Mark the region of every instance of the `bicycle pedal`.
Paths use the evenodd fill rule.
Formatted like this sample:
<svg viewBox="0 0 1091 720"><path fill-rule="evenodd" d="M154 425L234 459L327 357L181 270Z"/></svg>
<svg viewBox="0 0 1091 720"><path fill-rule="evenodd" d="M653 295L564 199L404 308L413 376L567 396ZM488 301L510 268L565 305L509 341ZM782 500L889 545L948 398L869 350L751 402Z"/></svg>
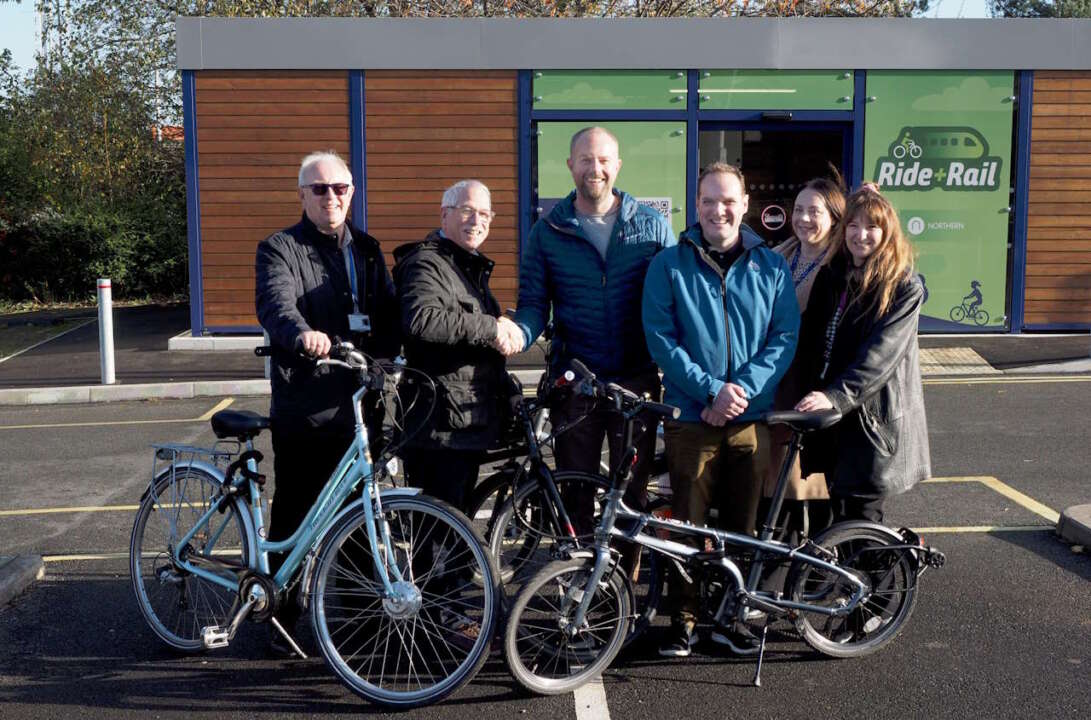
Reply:
<svg viewBox="0 0 1091 720"><path fill-rule="evenodd" d="M203 644L206 649L214 649L227 647L230 640L230 633L228 629L217 626L207 626L202 629L202 640Z"/></svg>

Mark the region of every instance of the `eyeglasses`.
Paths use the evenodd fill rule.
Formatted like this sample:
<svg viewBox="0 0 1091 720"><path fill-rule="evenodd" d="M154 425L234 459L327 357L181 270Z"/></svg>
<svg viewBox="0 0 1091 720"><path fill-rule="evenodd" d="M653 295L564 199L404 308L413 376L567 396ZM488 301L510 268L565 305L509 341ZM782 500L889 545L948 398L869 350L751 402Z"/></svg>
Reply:
<svg viewBox="0 0 1091 720"><path fill-rule="evenodd" d="M476 215L478 219L485 223L490 223L495 217L495 212L488 210L480 210L467 206L445 206L446 208L456 210L463 221L468 220Z"/></svg>
<svg viewBox="0 0 1091 720"><path fill-rule="evenodd" d="M331 184L325 183L312 183L302 186L309 188L313 195L320 197L326 196L328 190L332 190L335 196L343 196L352 188L352 184L342 183L335 183Z"/></svg>

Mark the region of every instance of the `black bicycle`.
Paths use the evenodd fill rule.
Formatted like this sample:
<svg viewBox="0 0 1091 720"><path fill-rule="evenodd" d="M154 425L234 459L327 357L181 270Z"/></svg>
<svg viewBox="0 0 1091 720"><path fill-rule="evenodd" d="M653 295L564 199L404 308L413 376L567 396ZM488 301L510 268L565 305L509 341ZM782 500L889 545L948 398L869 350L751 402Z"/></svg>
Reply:
<svg viewBox="0 0 1091 720"><path fill-rule="evenodd" d="M510 595L550 562L569 558L592 543L595 526L601 516L612 481L606 474L554 470L549 463L554 439L577 426L586 414L554 428L549 421L549 405L562 394L587 391L582 379L594 376L577 361L572 369L554 381L544 376L533 396L518 395L512 399L513 432L508 435L508 446L490 455L495 460L508 459L498 470L475 486L466 511L484 537L490 554L497 564L505 591ZM633 545L628 563L630 583L633 589L636 613L625 640L630 643L650 625L658 611L665 573L658 557ZM670 509L670 500L650 486L646 511L660 515ZM633 423L627 443L641 432L655 432L658 426L646 427L638 421ZM613 403L597 402L589 412L621 412ZM653 462L652 474L665 473L665 462L660 455ZM639 397L631 407L667 407Z"/></svg>

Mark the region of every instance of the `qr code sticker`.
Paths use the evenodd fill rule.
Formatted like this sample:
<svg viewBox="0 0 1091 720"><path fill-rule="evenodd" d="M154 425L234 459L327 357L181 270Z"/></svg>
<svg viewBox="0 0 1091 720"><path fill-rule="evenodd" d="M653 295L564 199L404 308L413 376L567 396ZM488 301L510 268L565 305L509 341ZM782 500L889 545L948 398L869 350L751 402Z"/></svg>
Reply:
<svg viewBox="0 0 1091 720"><path fill-rule="evenodd" d="M639 198L637 199L640 204L644 205L656 210L669 221L672 207L672 199L669 197L655 197L651 198Z"/></svg>

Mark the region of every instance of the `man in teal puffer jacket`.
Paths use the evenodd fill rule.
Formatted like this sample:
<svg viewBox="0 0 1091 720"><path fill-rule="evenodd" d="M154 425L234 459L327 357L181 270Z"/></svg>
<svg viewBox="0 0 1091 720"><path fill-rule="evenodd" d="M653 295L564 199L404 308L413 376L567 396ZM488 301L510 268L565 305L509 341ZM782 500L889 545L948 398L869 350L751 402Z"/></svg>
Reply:
<svg viewBox="0 0 1091 720"><path fill-rule="evenodd" d="M761 486L770 454L767 427L756 420L772 406L775 388L791 362L797 342L799 311L789 268L783 257L766 248L761 238L740 224L749 204L743 177L737 167L715 162L701 172L698 182L698 224L685 230L678 245L658 255L650 266L644 288L642 310L648 348L664 374L665 402L681 408L680 419L666 423L665 436L674 518L704 525L708 509L720 498L720 525L731 531L754 534ZM690 654L698 600L692 583L681 581L681 596L669 638L659 653L680 658ZM713 640L741 654L753 651L751 639L737 631L713 633Z"/></svg>
<svg viewBox="0 0 1091 720"><path fill-rule="evenodd" d="M638 203L634 197L612 188L621 164L616 137L601 127L581 129L572 138L568 163L576 188L533 226L521 263L518 309L511 330L516 330L520 340L511 351L523 351L541 334L552 313L555 331L549 366L554 373L564 371L573 358L581 361L603 381L615 382L632 391L660 397L658 373L648 351L640 316L640 300L646 269L657 252L676 243L669 226L661 214ZM619 459L620 425L616 415L592 415L556 440L555 459L559 470L598 471L603 439L609 430L612 463ZM650 460L654 453L654 419L649 419L650 430L638 444L638 465L634 468L629 500L642 505ZM588 398L576 397L552 409L554 426L588 411Z"/></svg>

